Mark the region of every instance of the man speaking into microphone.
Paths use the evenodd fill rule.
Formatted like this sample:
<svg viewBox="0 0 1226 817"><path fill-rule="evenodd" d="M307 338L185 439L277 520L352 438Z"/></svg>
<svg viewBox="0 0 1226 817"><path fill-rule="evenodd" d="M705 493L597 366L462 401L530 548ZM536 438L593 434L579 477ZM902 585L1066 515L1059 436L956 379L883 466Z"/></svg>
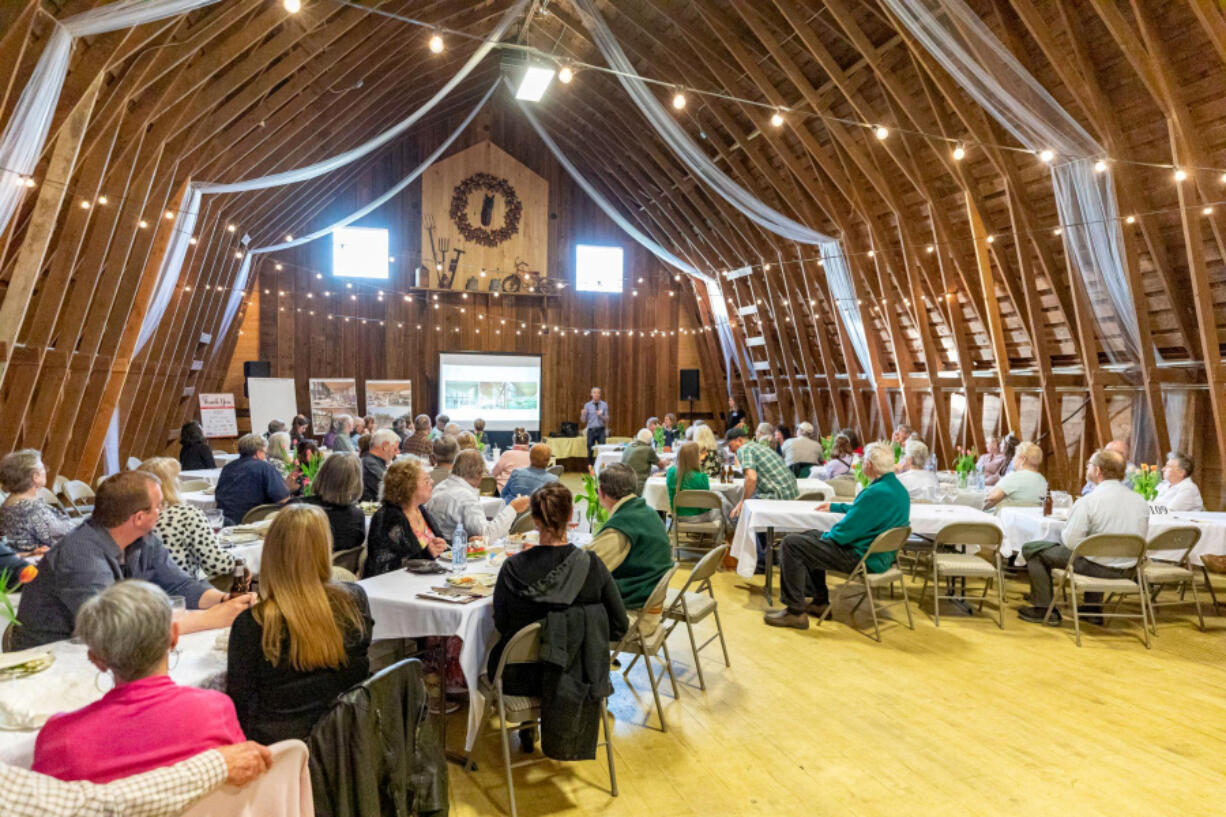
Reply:
<svg viewBox="0 0 1226 817"><path fill-rule="evenodd" d="M580 419L580 425L586 427L586 440L588 457L591 461L595 456L593 446L605 443L609 418L609 406L602 398L602 388L593 386L590 393L591 399L583 406Z"/></svg>

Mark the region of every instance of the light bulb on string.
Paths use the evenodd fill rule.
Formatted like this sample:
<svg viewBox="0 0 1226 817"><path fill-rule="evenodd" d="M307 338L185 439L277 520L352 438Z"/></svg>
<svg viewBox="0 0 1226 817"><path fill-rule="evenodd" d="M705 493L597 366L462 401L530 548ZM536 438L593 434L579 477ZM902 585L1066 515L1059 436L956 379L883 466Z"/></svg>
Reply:
<svg viewBox="0 0 1226 817"><path fill-rule="evenodd" d="M685 95L680 90L676 90L672 98L672 107L677 111L684 109L687 101Z"/></svg>
<svg viewBox="0 0 1226 817"><path fill-rule="evenodd" d="M429 39L428 44L429 49L432 53L437 54L444 52L445 45L441 34L436 30Z"/></svg>
<svg viewBox="0 0 1226 817"><path fill-rule="evenodd" d="M1105 160L1100 159L1094 163L1094 169L1096 173L1104 173L1107 169L1107 164Z"/></svg>
<svg viewBox="0 0 1226 817"><path fill-rule="evenodd" d="M299 12L301 9L301 0L283 0L283 6L286 12L293 14Z"/></svg>
<svg viewBox="0 0 1226 817"><path fill-rule="evenodd" d="M785 121L781 112L775 110L770 119L770 123L774 128L781 128Z"/></svg>
<svg viewBox="0 0 1226 817"><path fill-rule="evenodd" d="M108 196L102 195L97 198L97 204L106 206L109 202Z"/></svg>
<svg viewBox="0 0 1226 817"><path fill-rule="evenodd" d="M956 161L960 161L965 158L966 152L964 147L960 142L952 152L952 158Z"/></svg>
<svg viewBox="0 0 1226 817"><path fill-rule="evenodd" d="M558 72L557 79L563 84L570 84L574 77L574 71L569 65L563 65Z"/></svg>
<svg viewBox="0 0 1226 817"><path fill-rule="evenodd" d="M231 233L235 233L237 229L236 225L231 223L227 225L227 231Z"/></svg>
<svg viewBox="0 0 1226 817"><path fill-rule="evenodd" d="M1176 182L1181 182L1187 179L1187 171L1181 168L1177 168L1174 173L1174 178Z"/></svg>
<svg viewBox="0 0 1226 817"><path fill-rule="evenodd" d="M1038 154L1038 158L1043 162L1049 164L1054 161L1055 155L1051 149L1043 149Z"/></svg>
<svg viewBox="0 0 1226 817"><path fill-rule="evenodd" d="M874 134L879 141L883 141L887 139L889 135L889 130L883 125L876 125L874 129Z"/></svg>
<svg viewBox="0 0 1226 817"><path fill-rule="evenodd" d="M292 242L294 239L292 234L286 234L285 239L288 242Z"/></svg>

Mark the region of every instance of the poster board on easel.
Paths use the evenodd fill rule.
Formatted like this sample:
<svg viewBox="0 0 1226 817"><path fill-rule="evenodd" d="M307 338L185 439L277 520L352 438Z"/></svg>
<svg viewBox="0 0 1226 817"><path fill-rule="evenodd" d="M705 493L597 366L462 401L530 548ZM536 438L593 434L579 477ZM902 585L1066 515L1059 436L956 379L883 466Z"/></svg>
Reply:
<svg viewBox="0 0 1226 817"><path fill-rule="evenodd" d="M198 396L201 420L201 427L206 438L211 439L238 437L238 433L234 395L230 393L203 393Z"/></svg>
<svg viewBox="0 0 1226 817"><path fill-rule="evenodd" d="M276 419L283 420L288 425L298 413L297 407L295 382L294 378L248 378L247 382L252 433L263 433L267 430L269 421Z"/></svg>

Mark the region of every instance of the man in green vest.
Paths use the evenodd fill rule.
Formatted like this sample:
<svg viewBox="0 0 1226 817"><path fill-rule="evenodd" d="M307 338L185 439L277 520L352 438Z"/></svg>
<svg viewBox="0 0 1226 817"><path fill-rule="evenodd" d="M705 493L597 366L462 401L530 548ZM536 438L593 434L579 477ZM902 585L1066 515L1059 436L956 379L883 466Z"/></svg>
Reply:
<svg viewBox="0 0 1226 817"><path fill-rule="evenodd" d="M874 539L886 530L908 525L910 516L910 495L894 473L894 456L891 443L875 442L865 448L862 470L871 481L859 494L853 503L821 503L816 510L846 514L829 531L822 533L816 530L785 536L780 547L780 597L785 606L782 610L765 614L765 623L772 626L809 629L809 615L822 616L830 605L824 573L828 570L849 575L864 556ZM869 573L884 572L894 563L894 552L871 555L865 563ZM806 606L806 587L814 590L813 601Z"/></svg>
<svg viewBox="0 0 1226 817"><path fill-rule="evenodd" d="M624 464L613 464L605 467L598 480L598 495L601 505L610 511L610 515L593 540L590 547L610 571L621 594L624 606L629 611L640 611L640 615L652 616L653 620L644 619L645 631L653 630L661 611L657 610L641 610L661 577L673 566L669 537L657 512L635 493L637 481L634 471Z"/></svg>

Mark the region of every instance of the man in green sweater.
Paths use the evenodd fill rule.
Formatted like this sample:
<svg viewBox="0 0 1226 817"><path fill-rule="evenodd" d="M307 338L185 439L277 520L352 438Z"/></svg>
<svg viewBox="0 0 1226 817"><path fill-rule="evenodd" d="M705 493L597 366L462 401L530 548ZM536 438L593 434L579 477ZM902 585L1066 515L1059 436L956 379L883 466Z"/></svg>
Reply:
<svg viewBox="0 0 1226 817"><path fill-rule="evenodd" d="M641 610L651 592L660 579L673 565L669 538L658 513L647 505L641 497L635 495L636 477L632 469L622 463L606 466L599 476L599 501L611 514L593 540L589 549L596 554L610 571L621 594L625 608L653 618L644 620L645 631L652 632L661 610Z"/></svg>
<svg viewBox="0 0 1226 817"><path fill-rule="evenodd" d="M808 615L823 616L830 603L825 574L827 569L846 575L853 571L875 538L887 529L909 525L910 496L894 474L894 456L890 443L876 442L866 446L862 468L871 483L861 491L853 503L821 503L817 510L846 514L827 533L820 533L816 530L786 536L781 543L780 570L780 593L784 609L765 615L765 623L772 626L805 629L809 627ZM874 573L885 571L893 564L895 554L873 554L866 562L867 571ZM806 606L806 586L811 586L814 592L813 601Z"/></svg>

